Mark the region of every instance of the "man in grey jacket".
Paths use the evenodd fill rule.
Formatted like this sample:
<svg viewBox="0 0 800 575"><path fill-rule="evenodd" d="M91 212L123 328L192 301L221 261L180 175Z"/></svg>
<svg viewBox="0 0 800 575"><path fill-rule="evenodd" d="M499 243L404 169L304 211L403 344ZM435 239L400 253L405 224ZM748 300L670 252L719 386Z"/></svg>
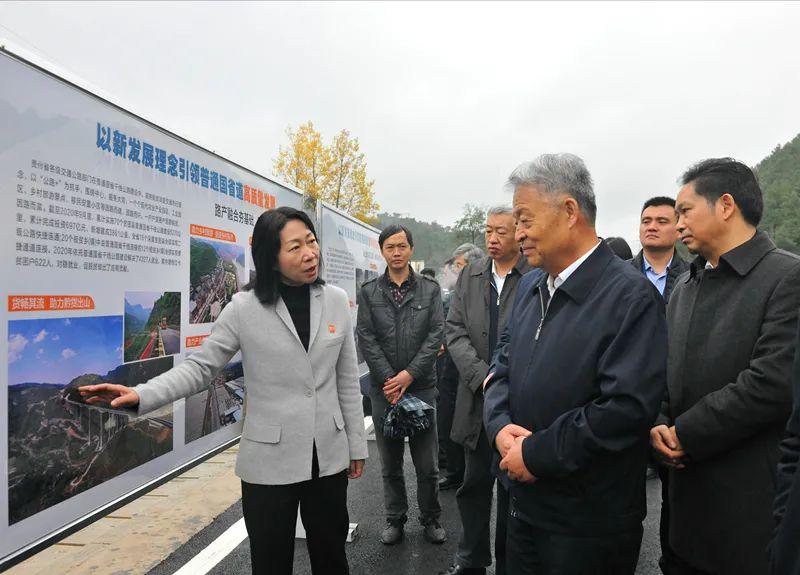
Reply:
<svg viewBox="0 0 800 575"><path fill-rule="evenodd" d="M490 516L495 478L491 470L493 452L483 425L483 390L481 384L487 375L492 354L512 306L520 277L532 269L521 253L514 237L516 228L511 207L499 206L488 210L485 232L488 256L469 264L460 275L453 294L446 323L446 336L448 349L459 373L459 382L451 438L464 447L466 466L463 486L457 491L457 501L462 524L462 531L453 565L442 573L448 575L484 574L492 561L490 546ZM505 528L508 511L508 496L504 487L498 482L497 526L495 542L496 574L505 575Z"/></svg>
<svg viewBox="0 0 800 575"><path fill-rule="evenodd" d="M765 575L768 571L767 548L774 526L772 514L779 446L792 405L791 376L800 294L800 257L778 249L765 233L757 230L763 209L762 193L752 169L729 158L704 160L684 173L676 204L681 241L698 257L692 262L689 274L682 275L673 292L667 312L669 336L667 377L669 396L651 433L651 442L660 460L670 467L670 542L676 561L669 574L732 574Z"/></svg>
<svg viewBox="0 0 800 575"><path fill-rule="evenodd" d="M371 386L370 397L377 444L381 460L385 504L388 524L381 536L381 541L389 546L402 540L408 508L403 468L404 438L387 438L383 433L383 416L390 404L394 404L406 393L413 395L431 406L436 406L436 387L435 362L443 340L444 323L441 291L436 280L415 273L408 264L413 252L413 237L407 228L394 224L384 229L378 238L381 251L387 263L386 273L362 284L357 324L358 342L370 370ZM437 428L435 411L430 411L431 427L408 438L417 477L417 495L425 538L432 543L444 543L447 534L439 523L441 509L438 498Z"/></svg>
<svg viewBox="0 0 800 575"><path fill-rule="evenodd" d="M463 447L450 438L454 419L457 393L459 385L457 369L445 348L439 360L443 364L439 372L438 384L439 396L437 402L437 412L439 439L440 468L444 467L443 477L439 483L440 491L459 488L463 484L465 469L465 461ZM470 263L484 258L483 250L471 243L464 243L457 247L452 254L453 266L460 273ZM445 308L445 314L449 308L449 301Z"/></svg>

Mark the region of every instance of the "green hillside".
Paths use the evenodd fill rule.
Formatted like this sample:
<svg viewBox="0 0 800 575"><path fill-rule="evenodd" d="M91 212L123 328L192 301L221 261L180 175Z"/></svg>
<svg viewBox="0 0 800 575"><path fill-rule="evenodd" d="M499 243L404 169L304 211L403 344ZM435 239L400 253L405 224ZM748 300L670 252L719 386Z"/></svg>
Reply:
<svg viewBox="0 0 800 575"><path fill-rule="evenodd" d="M131 314L125 312L124 319L124 336L125 340L129 339L143 330L143 322Z"/></svg>
<svg viewBox="0 0 800 575"><path fill-rule="evenodd" d="M192 286L199 284L200 278L204 275L211 273L217 265L218 259L217 253L211 245L196 239L191 239L190 244L190 282Z"/></svg>
<svg viewBox="0 0 800 575"><path fill-rule="evenodd" d="M779 247L800 254L800 134L789 143L775 148L771 154L756 166L759 181L763 191L765 207L763 219L760 228L767 231Z"/></svg>
<svg viewBox="0 0 800 575"><path fill-rule="evenodd" d="M435 222L430 223L416 220L415 218L397 214L380 213L378 217L377 227L382 229L391 224L400 224L405 226L411 231L414 242L414 260L424 260L426 266L435 268L437 272L450 257L454 249L461 243L455 231L451 228Z"/></svg>
<svg viewBox="0 0 800 575"><path fill-rule="evenodd" d="M145 327L146 332L154 328L160 321L162 317L166 317L168 326L180 326L180 298L181 296L179 292L165 292L154 304L150 317Z"/></svg>

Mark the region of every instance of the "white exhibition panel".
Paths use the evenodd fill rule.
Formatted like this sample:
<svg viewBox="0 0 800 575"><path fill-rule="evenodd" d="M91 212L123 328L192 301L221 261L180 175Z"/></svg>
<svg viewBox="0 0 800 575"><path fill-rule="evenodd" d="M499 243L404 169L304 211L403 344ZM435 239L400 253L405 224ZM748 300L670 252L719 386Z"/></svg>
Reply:
<svg viewBox="0 0 800 575"><path fill-rule="evenodd" d="M0 567L27 549L227 443L239 437L244 380L236 357L206 392L144 417L81 405L73 388L85 383L111 381L132 385L174 366L199 345L230 296L248 281L252 268L249 245L253 222L266 209L280 204L301 208L303 196L164 130L4 50L0 54L0 224L3 281L0 326L0 356L7 366L0 373Z"/></svg>
<svg viewBox="0 0 800 575"><path fill-rule="evenodd" d="M363 282L383 273L386 265L378 244L379 230L347 214L324 202L318 202L317 215L323 263L322 272L326 282L344 289L347 293L355 330L358 305L358 292ZM368 371L359 351L359 359L362 375Z"/></svg>

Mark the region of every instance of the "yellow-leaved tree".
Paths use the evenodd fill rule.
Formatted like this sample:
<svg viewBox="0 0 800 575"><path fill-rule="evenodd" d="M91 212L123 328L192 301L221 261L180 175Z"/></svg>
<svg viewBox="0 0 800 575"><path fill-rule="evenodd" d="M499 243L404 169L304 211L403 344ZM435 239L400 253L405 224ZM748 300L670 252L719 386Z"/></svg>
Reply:
<svg viewBox="0 0 800 575"><path fill-rule="evenodd" d="M357 138L352 138L348 130L343 130L334 137L330 145L325 145L320 134L310 121L295 130L287 128L288 145L280 146L278 154L274 161L274 174L304 191L307 196L325 201L367 223L375 223L379 207L374 198L374 180L368 179L366 162Z"/></svg>

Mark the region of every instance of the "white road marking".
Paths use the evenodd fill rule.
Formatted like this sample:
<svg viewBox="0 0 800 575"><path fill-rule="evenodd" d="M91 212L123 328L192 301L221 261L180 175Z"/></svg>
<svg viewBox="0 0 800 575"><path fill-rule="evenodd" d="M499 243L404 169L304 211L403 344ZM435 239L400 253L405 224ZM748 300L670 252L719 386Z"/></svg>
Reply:
<svg viewBox="0 0 800 575"><path fill-rule="evenodd" d="M243 542L247 538L247 534L243 518L235 523L192 559L177 571L173 575L205 575ZM357 523L350 523L347 541L352 542L357 536ZM364 421L365 430L370 434L374 432L372 416L365 416ZM296 527L296 538L305 538L305 531L298 515Z"/></svg>
<svg viewBox="0 0 800 575"><path fill-rule="evenodd" d="M174 575L204 575L208 572L227 556L247 538L247 534L243 517L235 523L210 544L176 572Z"/></svg>

